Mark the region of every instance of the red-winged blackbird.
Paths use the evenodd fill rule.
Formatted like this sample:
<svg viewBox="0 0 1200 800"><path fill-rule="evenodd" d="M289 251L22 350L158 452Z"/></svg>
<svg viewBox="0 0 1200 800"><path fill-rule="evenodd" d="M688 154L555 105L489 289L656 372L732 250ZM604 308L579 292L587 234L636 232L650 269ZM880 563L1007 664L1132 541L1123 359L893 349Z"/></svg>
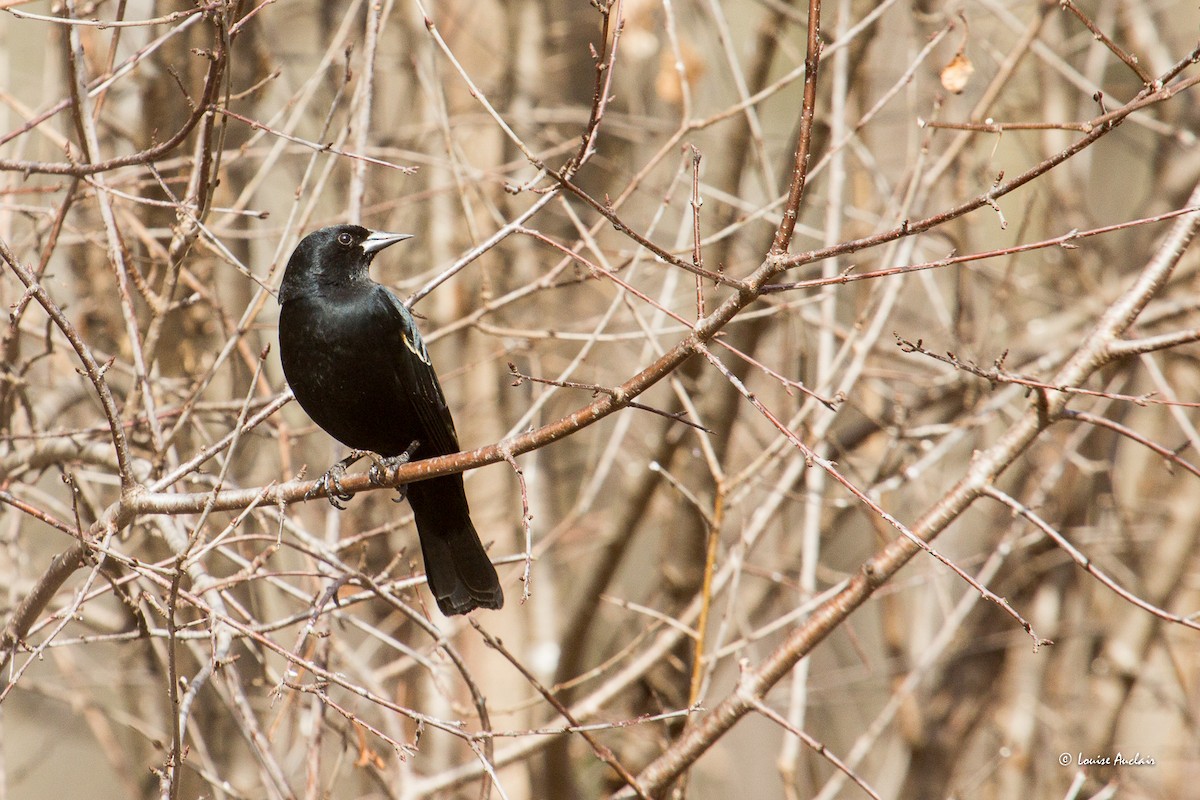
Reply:
<svg viewBox="0 0 1200 800"><path fill-rule="evenodd" d="M453 420L428 354L410 313L395 295L369 277L370 262L379 251L411 236L371 231L356 225L338 225L315 231L301 241L289 259L279 293L281 308L279 327L280 354L284 373L300 405L319 426L345 445L395 460L415 445L414 456L433 457L459 451ZM414 513L430 589L444 615L464 614L478 607L500 609L504 596L496 573L471 522L462 477L456 474L408 484L407 496Z"/></svg>

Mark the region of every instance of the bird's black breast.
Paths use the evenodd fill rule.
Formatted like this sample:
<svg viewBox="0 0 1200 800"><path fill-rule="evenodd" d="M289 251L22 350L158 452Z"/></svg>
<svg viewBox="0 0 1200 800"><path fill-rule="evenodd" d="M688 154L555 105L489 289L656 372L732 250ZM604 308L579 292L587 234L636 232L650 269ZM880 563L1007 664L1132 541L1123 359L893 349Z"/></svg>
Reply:
<svg viewBox="0 0 1200 800"><path fill-rule="evenodd" d="M330 288L319 294L294 297L283 304L279 324L280 354L284 373L298 401L315 423L347 446L388 456L403 453L413 441L419 442L419 458L457 451L457 442L442 393L416 330L399 310L399 302L376 284Z"/></svg>

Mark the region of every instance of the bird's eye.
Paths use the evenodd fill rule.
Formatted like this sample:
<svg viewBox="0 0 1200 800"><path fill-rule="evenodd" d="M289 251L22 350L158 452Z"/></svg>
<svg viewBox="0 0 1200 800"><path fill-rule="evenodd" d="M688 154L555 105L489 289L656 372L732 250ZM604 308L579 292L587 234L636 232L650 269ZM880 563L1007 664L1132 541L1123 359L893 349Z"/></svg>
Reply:
<svg viewBox="0 0 1200 800"><path fill-rule="evenodd" d="M346 246L350 246L353 242L353 237L348 233L342 233L338 235L337 240L341 245Z"/></svg>

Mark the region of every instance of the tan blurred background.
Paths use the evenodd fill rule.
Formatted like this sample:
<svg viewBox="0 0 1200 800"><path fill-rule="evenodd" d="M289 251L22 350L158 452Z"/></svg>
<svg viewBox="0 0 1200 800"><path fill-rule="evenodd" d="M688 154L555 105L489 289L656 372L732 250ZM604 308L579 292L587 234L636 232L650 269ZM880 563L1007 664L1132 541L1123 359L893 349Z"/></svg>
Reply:
<svg viewBox="0 0 1200 800"><path fill-rule="evenodd" d="M873 280L770 292L736 314L710 349L729 374L699 355L666 375L631 407L518 459L531 516L532 594L522 603L522 485L505 462L467 473L474 520L499 567L509 603L475 619L591 733L573 732L532 682L461 619L442 619L423 588L410 512L386 491L360 493L342 514L318 499L281 508L147 513L105 536L94 524L121 496L111 424L73 346L5 263L0 293L6 308L0 421L0 600L7 627L76 539L36 514L89 534L89 553L33 618L0 677L0 798L86 797L595 798L625 785L597 751L637 777L736 691L739 674L785 650L788 635L900 533L799 450L783 426L902 524L913 527L1038 400L1027 381L1048 381L1155 255L1171 219L1045 247ZM309 230L344 220L418 236L378 258L372 274L403 297L458 269L414 306L468 449L563 418L652 364L734 291L692 274L642 245L741 280L761 265L781 221L801 119L808 8L785 0L632 0L601 7L581 1L272 2L131 3L0 2L0 238L44 288L106 371L137 483L161 482L285 390L275 351L276 287L290 248ZM1012 606L1048 644L1037 648L1020 624L934 558L920 553L785 674L755 710L712 740L666 794L694 798L870 797L787 728L803 730L883 798L1187 798L1200 778L1197 537L1200 527L1197 437L1197 256L1187 251L1126 336L1168 338L1094 371L1069 406L1129 430L1064 418L1009 461L997 486L1072 544L1080 558L996 499L978 498L934 544L940 553ZM820 2L823 41L808 176L791 253L820 250L944 214L1091 135L1089 124L1139 96L1193 78L1198 15L1194 3L1082 2L902 2ZM983 208L797 267L775 283L879 270L1028 244L1184 209L1200 174L1195 88L1149 103L1067 161ZM290 403L218 455L154 491L179 494L256 489L320 472L345 453ZM586 143L569 192L530 160L559 171ZM1078 765L1121 755L1153 766ZM1017 123L1001 132L929 124ZM186 128L177 146L142 157ZM754 407L731 374L781 423Z"/></svg>

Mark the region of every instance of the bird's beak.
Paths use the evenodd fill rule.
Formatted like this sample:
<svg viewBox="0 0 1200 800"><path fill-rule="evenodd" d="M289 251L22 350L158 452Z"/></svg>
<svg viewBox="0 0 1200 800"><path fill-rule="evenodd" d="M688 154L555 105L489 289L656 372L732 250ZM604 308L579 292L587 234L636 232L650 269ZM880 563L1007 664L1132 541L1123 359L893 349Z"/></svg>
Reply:
<svg viewBox="0 0 1200 800"><path fill-rule="evenodd" d="M413 237L413 234L399 233L395 233L380 231L372 231L365 241L363 241L362 246L363 251L368 255L373 255L379 251L393 244Z"/></svg>

